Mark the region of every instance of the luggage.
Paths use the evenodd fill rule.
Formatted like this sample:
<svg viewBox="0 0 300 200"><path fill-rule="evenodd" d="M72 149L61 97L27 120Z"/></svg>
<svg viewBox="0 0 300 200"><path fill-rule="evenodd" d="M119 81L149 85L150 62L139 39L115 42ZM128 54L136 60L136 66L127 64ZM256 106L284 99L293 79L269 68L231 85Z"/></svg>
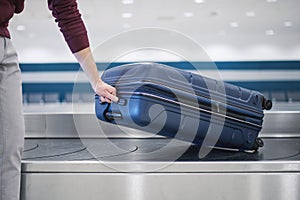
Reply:
<svg viewBox="0 0 300 200"><path fill-rule="evenodd" d="M179 139L198 144L204 144L210 146L249 151L254 151L263 146L263 142L258 136L261 129L264 115L262 109L271 109L273 103L269 100L266 100L261 93L212 79L190 72L177 69L164 65L156 63L136 63L132 64L123 65L106 70L102 76L102 80L111 85L116 87L119 99L118 103L102 103L98 95L95 96L95 109L97 118L103 121L146 131L151 133Z"/></svg>

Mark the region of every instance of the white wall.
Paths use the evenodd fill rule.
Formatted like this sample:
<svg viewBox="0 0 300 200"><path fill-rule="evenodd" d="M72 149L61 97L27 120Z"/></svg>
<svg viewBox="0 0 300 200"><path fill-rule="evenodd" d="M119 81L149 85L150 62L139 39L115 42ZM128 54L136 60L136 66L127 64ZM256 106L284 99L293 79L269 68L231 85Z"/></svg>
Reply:
<svg viewBox="0 0 300 200"><path fill-rule="evenodd" d="M153 0L149 1L145 0L133 1L133 4L123 4L121 0L79 0L79 5L88 30L92 48L101 53L94 54L97 62L117 60L122 61L138 61L142 60L155 61L175 61L185 59L197 61L210 58L216 61L239 60L300 60L300 16L299 12L300 0L254 0L250 1L230 0L225 1L213 0L198 4L191 0ZM19 54L20 62L26 63L43 62L75 62L74 58L68 49L56 25L47 8L46 0L31 0L26 2L26 8L24 12L13 19L10 24L11 35ZM132 30L145 28L146 27L155 27L162 28L161 34L143 30L138 35L132 34ZM133 13L131 18L122 18L122 13ZM141 50L141 48L151 46L155 48L145 50ZM166 39L165 34L169 34L171 39ZM131 51L130 55L125 53Z"/></svg>

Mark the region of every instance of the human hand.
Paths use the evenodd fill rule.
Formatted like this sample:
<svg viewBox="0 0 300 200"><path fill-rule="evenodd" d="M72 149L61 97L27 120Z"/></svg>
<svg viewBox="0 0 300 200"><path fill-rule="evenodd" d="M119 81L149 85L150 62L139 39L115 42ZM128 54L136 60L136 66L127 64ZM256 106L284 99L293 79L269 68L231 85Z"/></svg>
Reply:
<svg viewBox="0 0 300 200"><path fill-rule="evenodd" d="M94 88L95 93L99 95L100 97L101 102L106 102L110 103L112 102L116 102L118 101L118 97L116 95L116 89L113 87L104 82L100 79L97 82L95 87Z"/></svg>

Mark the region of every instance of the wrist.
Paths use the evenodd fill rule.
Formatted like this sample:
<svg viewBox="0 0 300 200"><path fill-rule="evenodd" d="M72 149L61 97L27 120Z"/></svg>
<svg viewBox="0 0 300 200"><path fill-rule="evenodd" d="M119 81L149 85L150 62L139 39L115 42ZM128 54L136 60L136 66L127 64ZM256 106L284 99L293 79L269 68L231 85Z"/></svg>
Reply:
<svg viewBox="0 0 300 200"><path fill-rule="evenodd" d="M103 81L99 78L97 79L91 83L93 89L96 93L98 87L103 84Z"/></svg>

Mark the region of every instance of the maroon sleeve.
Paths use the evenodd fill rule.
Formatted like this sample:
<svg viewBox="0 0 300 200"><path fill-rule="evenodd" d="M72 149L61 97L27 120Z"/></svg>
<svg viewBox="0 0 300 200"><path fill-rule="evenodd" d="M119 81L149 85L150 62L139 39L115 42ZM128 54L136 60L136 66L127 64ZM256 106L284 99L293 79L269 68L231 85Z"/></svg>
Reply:
<svg viewBox="0 0 300 200"><path fill-rule="evenodd" d="M24 0L15 0L15 11L13 12L17 13L17 14L22 12L24 8Z"/></svg>
<svg viewBox="0 0 300 200"><path fill-rule="evenodd" d="M73 53L77 52L85 48L89 47L89 43L86 29L78 9L76 0L48 0L48 6L51 11L52 11L52 15L55 17L55 21L58 22L58 26L60 27L60 31L62 32L67 43L72 52Z"/></svg>

